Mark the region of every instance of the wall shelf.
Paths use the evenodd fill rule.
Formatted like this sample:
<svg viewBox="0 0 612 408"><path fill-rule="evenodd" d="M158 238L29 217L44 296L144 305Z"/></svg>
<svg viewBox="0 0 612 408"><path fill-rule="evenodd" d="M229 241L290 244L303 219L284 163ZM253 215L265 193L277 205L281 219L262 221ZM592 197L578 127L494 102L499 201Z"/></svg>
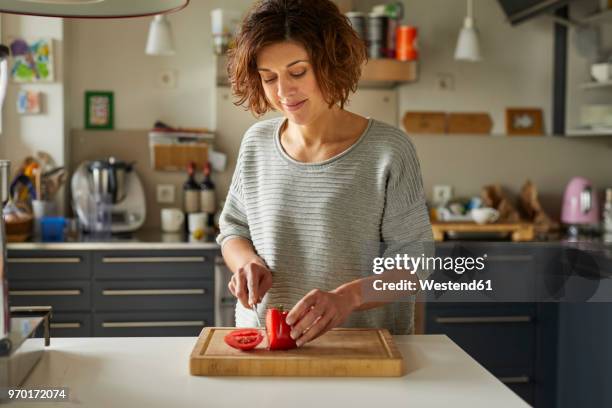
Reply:
<svg viewBox="0 0 612 408"><path fill-rule="evenodd" d="M364 65L359 86L369 88L391 88L403 83L413 82L417 80L418 72L418 63L415 61L400 61L393 59L371 59ZM216 56L216 81L218 86L225 86L229 85L226 68L227 60L227 56Z"/></svg>
<svg viewBox="0 0 612 408"><path fill-rule="evenodd" d="M417 80L418 74L418 63L415 61L400 61L393 59L370 59L363 68L361 77L360 86L395 86L402 83L413 82Z"/></svg>
<svg viewBox="0 0 612 408"><path fill-rule="evenodd" d="M612 9L608 9L602 11L591 14L585 17L580 19L580 23L585 24L597 24L612 23Z"/></svg>
<svg viewBox="0 0 612 408"><path fill-rule="evenodd" d="M582 137L595 136L608 137L612 136L612 128L599 128L592 129L587 128L583 129L566 129L566 136L571 137Z"/></svg>
<svg viewBox="0 0 612 408"><path fill-rule="evenodd" d="M612 87L612 80L608 80L610 81L596 82L593 81L591 82L582 83L579 88L586 89L594 89Z"/></svg>

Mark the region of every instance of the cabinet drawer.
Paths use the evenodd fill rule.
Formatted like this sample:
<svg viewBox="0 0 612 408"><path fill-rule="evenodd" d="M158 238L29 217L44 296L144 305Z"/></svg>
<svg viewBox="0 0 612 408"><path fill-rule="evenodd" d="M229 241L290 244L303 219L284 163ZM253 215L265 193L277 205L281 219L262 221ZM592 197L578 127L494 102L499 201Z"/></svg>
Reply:
<svg viewBox="0 0 612 408"><path fill-rule="evenodd" d="M68 313L64 312L56 313L54 311L51 321L51 337L91 337L92 333L92 329L91 325L92 317L90 313Z"/></svg>
<svg viewBox="0 0 612 408"><path fill-rule="evenodd" d="M439 247L436 255L442 258L452 258L454 262L454 269L442 270L437 270L429 277L440 283L452 282L469 283L482 280L485 288L489 280L492 290L454 291L450 290L445 292L427 291L427 299L431 302L441 301L450 302L471 301L475 302L495 299L508 302L532 302L537 298L536 293L538 278L537 270L538 258L535 246L524 245L513 243L488 244L476 243L458 243L452 246ZM477 258L482 258L483 266L479 271L478 263L467 268L467 262L473 262Z"/></svg>
<svg viewBox="0 0 612 408"><path fill-rule="evenodd" d="M167 279L186 278L213 279L216 251L192 251L114 251L110 252L102 251L93 253L94 277L99 280L110 279Z"/></svg>
<svg viewBox="0 0 612 408"><path fill-rule="evenodd" d="M528 403L533 406L535 402L535 384L533 375L530 375L526 370L522 370L519 368L514 367L512 368L508 368L490 369L491 373L497 377L504 384Z"/></svg>
<svg viewBox="0 0 612 408"><path fill-rule="evenodd" d="M73 279L77 280L90 278L90 257L89 253L82 251L30 251L12 250L8 251L7 262L7 276L10 281L17 280L68 280Z"/></svg>
<svg viewBox="0 0 612 408"><path fill-rule="evenodd" d="M9 301L12 306L52 306L54 312L59 311L89 311L91 307L90 282L86 281L9 281Z"/></svg>
<svg viewBox="0 0 612 408"><path fill-rule="evenodd" d="M94 307L95 311L114 310L128 311L133 310L213 310L214 304L213 280L183 280L179 281L163 280L147 280L127 281L102 281L94 282Z"/></svg>
<svg viewBox="0 0 612 408"><path fill-rule="evenodd" d="M496 304L492 305L484 304L456 304L432 307L427 306L426 330L427 334L446 334L462 348L486 368L492 370L509 367L516 368L520 375L533 376L533 369L535 357L535 310L533 304ZM519 376L518 373L511 376Z"/></svg>
<svg viewBox="0 0 612 408"><path fill-rule="evenodd" d="M142 312L122 313L96 313L94 316L94 335L98 337L162 336L197 336L205 326L210 326L213 322L213 312L191 312L164 312L146 313Z"/></svg>

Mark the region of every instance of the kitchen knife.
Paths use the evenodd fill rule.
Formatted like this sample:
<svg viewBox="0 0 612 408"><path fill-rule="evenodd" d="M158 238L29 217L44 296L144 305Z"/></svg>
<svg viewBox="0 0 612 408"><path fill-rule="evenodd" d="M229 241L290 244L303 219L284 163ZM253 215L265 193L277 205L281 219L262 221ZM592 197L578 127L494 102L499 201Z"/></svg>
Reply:
<svg viewBox="0 0 612 408"><path fill-rule="evenodd" d="M265 327L263 327L259 318L257 310L255 303L253 306L252 304L252 309L255 314L257 322L258 327L263 328L264 336L266 343L269 347L269 342L267 334L267 331Z"/></svg>
<svg viewBox="0 0 612 408"><path fill-rule="evenodd" d="M258 327L262 327L261 322L258 315L257 309L255 304L253 304L252 307L251 307L256 317Z"/></svg>

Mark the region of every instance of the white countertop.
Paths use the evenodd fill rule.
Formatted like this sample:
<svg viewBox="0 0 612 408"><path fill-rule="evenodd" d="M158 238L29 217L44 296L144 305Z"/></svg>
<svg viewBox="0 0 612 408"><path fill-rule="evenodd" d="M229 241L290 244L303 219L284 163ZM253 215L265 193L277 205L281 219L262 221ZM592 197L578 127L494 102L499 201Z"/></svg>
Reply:
<svg viewBox="0 0 612 408"><path fill-rule="evenodd" d="M96 238L83 233L64 242L42 242L37 240L22 242L8 243L6 247L10 250L68 250L72 251L85 250L202 250L217 250L221 247L215 242L215 236L209 235L205 236L200 240L196 240L188 237L181 233L165 233L158 229L142 229L132 233L126 234L115 235L105 238Z"/></svg>
<svg viewBox="0 0 612 408"><path fill-rule="evenodd" d="M399 349L406 360L408 374L400 378L317 378L245 377L194 377L189 374L189 356L196 341L196 337L150 338L54 338L23 387L28 388L57 386L69 388L71 402L59 403L44 403L44 407L169 407L173 408L202 406L209 407L328 407L375 408L386 407L471 407L528 407L528 405L475 361L447 337L442 335L394 336ZM32 406L32 403L20 402L11 406Z"/></svg>

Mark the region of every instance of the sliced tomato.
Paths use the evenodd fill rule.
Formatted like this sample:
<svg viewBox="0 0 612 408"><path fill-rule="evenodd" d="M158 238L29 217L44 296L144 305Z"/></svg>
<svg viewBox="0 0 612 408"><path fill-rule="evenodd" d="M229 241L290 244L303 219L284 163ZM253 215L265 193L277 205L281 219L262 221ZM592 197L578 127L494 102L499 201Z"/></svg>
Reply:
<svg viewBox="0 0 612 408"><path fill-rule="evenodd" d="M267 310L266 317L266 327L269 343L268 350L289 350L287 349L297 348L295 340L290 337L291 327L286 323L286 319L289 312L285 311L281 308L271 308Z"/></svg>
<svg viewBox="0 0 612 408"><path fill-rule="evenodd" d="M258 330L252 329L238 329L240 330L235 330L227 334L224 338L225 343L234 348L245 351L250 350L256 347L263 340L263 336Z"/></svg>

